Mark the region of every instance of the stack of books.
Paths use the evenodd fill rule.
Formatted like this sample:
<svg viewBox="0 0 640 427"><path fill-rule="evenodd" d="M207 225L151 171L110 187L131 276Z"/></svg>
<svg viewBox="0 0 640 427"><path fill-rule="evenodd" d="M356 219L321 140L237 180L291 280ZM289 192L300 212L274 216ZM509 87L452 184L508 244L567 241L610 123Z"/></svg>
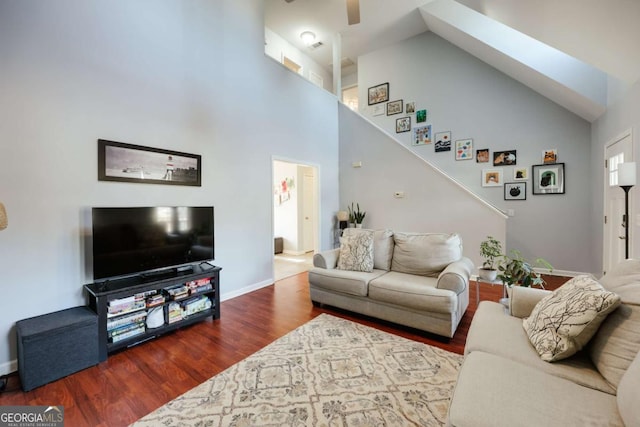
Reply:
<svg viewBox="0 0 640 427"><path fill-rule="evenodd" d="M154 290L152 294L148 294L146 297L146 307L149 308L154 307L160 305L164 303L166 299L164 295L158 290Z"/></svg>
<svg viewBox="0 0 640 427"><path fill-rule="evenodd" d="M167 323L170 324L183 320L184 316L183 314L183 310L180 304L176 302L173 302L168 305L167 310Z"/></svg>
<svg viewBox="0 0 640 427"><path fill-rule="evenodd" d="M179 285L174 285L163 289L169 296L173 300L177 300L185 298L189 296L189 288L184 284L177 284Z"/></svg>
<svg viewBox="0 0 640 427"><path fill-rule="evenodd" d="M189 294L192 295L209 291L213 289L211 282L211 278L206 278L188 282L186 284L189 290Z"/></svg>
<svg viewBox="0 0 640 427"><path fill-rule="evenodd" d="M145 311L139 311L107 320L107 330L109 341L115 343L134 336L141 334L145 332L145 323L147 312Z"/></svg>
<svg viewBox="0 0 640 427"><path fill-rule="evenodd" d="M209 309L212 305L211 301L208 297L204 295L193 297L186 300L181 303L182 308L184 316L186 317L205 310Z"/></svg>
<svg viewBox="0 0 640 427"><path fill-rule="evenodd" d="M145 296L142 292L138 294L132 295L124 298L116 299L112 300L107 303L108 309L108 317L116 316L146 308Z"/></svg>

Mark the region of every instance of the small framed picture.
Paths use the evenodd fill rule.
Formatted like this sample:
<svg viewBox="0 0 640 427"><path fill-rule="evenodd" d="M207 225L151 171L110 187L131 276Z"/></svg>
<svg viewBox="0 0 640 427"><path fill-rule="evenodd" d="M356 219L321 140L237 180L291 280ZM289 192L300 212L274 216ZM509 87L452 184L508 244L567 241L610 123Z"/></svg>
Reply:
<svg viewBox="0 0 640 427"><path fill-rule="evenodd" d="M502 186L503 182L502 174L502 170L498 169L482 169L482 187L497 187Z"/></svg>
<svg viewBox="0 0 640 427"><path fill-rule="evenodd" d="M384 83L368 88L368 105L372 105L389 101L389 83Z"/></svg>
<svg viewBox="0 0 640 427"><path fill-rule="evenodd" d="M509 183L505 183L504 188L504 200L526 200L526 182L513 182Z"/></svg>
<svg viewBox="0 0 640 427"><path fill-rule="evenodd" d="M419 123L426 122L427 118L427 110L423 109L424 110L418 110L416 113L416 122Z"/></svg>
<svg viewBox="0 0 640 427"><path fill-rule="evenodd" d="M408 102L406 103L405 112L407 114L411 114L415 113L415 102Z"/></svg>
<svg viewBox="0 0 640 427"><path fill-rule="evenodd" d="M517 158L516 155L516 150L510 150L508 151L500 151L494 152L493 157L493 166L503 166L516 165Z"/></svg>
<svg viewBox="0 0 640 427"><path fill-rule="evenodd" d="M409 117L404 117L396 119L396 133L400 133L407 132L411 130L411 118Z"/></svg>
<svg viewBox="0 0 640 427"><path fill-rule="evenodd" d="M432 141L431 136L431 125L423 125L425 126L420 126L413 128L413 132L412 145L422 145L431 144Z"/></svg>
<svg viewBox="0 0 640 427"><path fill-rule="evenodd" d="M532 194L536 195L547 194L565 194L565 163L556 163L554 164L550 164L532 165Z"/></svg>
<svg viewBox="0 0 640 427"><path fill-rule="evenodd" d="M558 156L557 149L546 149L548 150L543 150L542 155L543 160L541 161L545 164L554 163L556 163L558 159Z"/></svg>
<svg viewBox="0 0 640 427"><path fill-rule="evenodd" d="M401 114L403 111L403 100L398 100L390 102L389 102L385 105L387 105L387 116L393 115L396 114Z"/></svg>
<svg viewBox="0 0 640 427"><path fill-rule="evenodd" d="M524 181L528 180L528 168L514 168L513 175L513 180L516 181Z"/></svg>
<svg viewBox="0 0 640 427"><path fill-rule="evenodd" d="M476 162L479 163L488 163L490 158L490 156L489 149L480 149L476 150Z"/></svg>
<svg viewBox="0 0 640 427"><path fill-rule="evenodd" d="M462 140L456 140L455 143L456 150L455 155L455 160L471 160L473 157L473 152L472 145L473 139L464 139Z"/></svg>
<svg viewBox="0 0 640 427"><path fill-rule="evenodd" d="M444 132L439 132L435 134L435 152L440 152L451 151L451 131L446 131Z"/></svg>

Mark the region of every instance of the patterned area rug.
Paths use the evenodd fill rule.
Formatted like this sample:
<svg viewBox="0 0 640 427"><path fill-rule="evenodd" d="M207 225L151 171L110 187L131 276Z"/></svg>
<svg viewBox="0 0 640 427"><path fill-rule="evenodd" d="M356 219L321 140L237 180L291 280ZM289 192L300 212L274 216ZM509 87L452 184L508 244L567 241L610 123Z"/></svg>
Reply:
<svg viewBox="0 0 640 427"><path fill-rule="evenodd" d="M437 426L445 424L449 401L462 360L462 356L326 314L322 314L247 358L182 395L139 420L133 426L233 426L237 427L260 426Z"/></svg>

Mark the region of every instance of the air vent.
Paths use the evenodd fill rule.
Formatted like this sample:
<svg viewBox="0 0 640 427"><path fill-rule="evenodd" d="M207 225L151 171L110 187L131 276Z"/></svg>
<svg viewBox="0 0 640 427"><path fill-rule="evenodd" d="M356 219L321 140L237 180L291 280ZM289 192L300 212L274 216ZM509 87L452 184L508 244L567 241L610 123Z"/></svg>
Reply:
<svg viewBox="0 0 640 427"><path fill-rule="evenodd" d="M319 42L314 43L310 45L309 44L309 49L312 50L314 50L324 45L323 44L321 41L317 41Z"/></svg>

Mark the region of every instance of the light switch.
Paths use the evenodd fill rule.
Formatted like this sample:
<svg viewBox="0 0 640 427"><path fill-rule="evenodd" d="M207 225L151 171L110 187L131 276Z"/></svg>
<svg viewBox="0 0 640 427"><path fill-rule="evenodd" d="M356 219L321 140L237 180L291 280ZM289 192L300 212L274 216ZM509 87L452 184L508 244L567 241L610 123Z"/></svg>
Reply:
<svg viewBox="0 0 640 427"><path fill-rule="evenodd" d="M362 167L362 162L360 161L356 161L358 162L352 162L352 167L354 168L358 168Z"/></svg>
<svg viewBox="0 0 640 427"><path fill-rule="evenodd" d="M398 191L394 192L394 197L397 198L403 198L405 197L405 193L402 191Z"/></svg>

